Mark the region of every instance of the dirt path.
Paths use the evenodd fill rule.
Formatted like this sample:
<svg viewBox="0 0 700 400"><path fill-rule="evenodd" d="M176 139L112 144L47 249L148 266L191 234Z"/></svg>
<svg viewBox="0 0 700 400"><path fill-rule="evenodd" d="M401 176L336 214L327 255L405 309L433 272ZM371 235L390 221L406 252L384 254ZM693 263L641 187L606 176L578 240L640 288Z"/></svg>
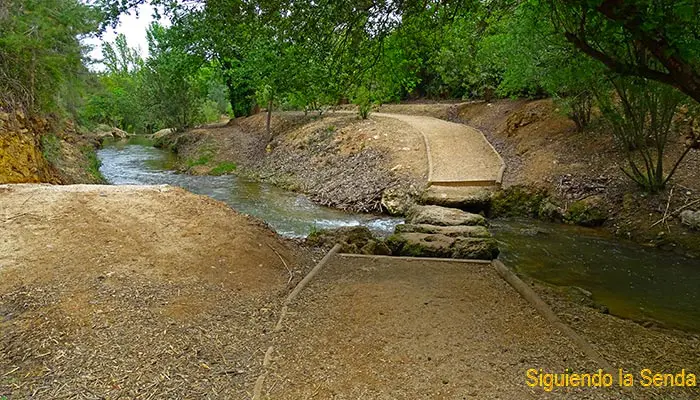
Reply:
<svg viewBox="0 0 700 400"><path fill-rule="evenodd" d="M163 399L207 398L238 399L249 398L263 361L259 355L265 351L280 300L288 292L290 272L280 258L284 258L295 277L303 276L304 256L256 220L237 213L223 203L168 186L88 186L0 185L0 398Z"/></svg>
<svg viewBox="0 0 700 400"><path fill-rule="evenodd" d="M392 114L374 113L374 117L394 118L408 124L422 133L425 139L429 163L429 170L428 183L432 185L463 186L491 186L501 183L504 165L500 156L489 143L481 132L474 128L464 125L450 122L427 116L415 116L399 114Z"/></svg>
<svg viewBox="0 0 700 400"><path fill-rule="evenodd" d="M489 264L450 263L437 261L352 258L339 256L333 259L290 307L285 330L275 337L271 364L262 398L277 399L418 399L522 399L575 397L579 399L619 399L619 391L567 390L549 396L540 388L530 388L525 385L526 369L541 368L550 371L564 371L567 367L579 371L597 370L598 366L584 357L567 339L548 324L497 275Z"/></svg>

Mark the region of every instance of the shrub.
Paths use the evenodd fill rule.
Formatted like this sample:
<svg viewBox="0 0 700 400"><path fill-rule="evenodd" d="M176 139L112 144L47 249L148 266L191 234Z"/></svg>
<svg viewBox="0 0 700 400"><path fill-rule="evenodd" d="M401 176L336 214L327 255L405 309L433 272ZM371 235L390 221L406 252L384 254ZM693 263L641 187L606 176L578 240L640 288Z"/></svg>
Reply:
<svg viewBox="0 0 700 400"><path fill-rule="evenodd" d="M673 129L673 119L686 96L670 86L640 78L615 78L611 80L616 96L612 96L606 92L598 95L601 111L608 123L616 140L621 146L627 158L628 169L623 169L624 173L646 191L653 193L662 190L689 151L689 147L678 157L668 174L664 170L664 154Z"/></svg>

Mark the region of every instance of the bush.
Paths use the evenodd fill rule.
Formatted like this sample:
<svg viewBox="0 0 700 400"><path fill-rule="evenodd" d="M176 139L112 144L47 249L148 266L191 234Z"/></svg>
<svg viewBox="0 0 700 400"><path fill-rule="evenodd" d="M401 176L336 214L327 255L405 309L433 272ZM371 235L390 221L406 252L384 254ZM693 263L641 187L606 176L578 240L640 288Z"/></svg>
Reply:
<svg viewBox="0 0 700 400"><path fill-rule="evenodd" d="M589 91L583 91L575 95L568 97L556 98L557 102L563 109L566 114L576 125L578 131L581 132L590 124L594 99L593 93Z"/></svg>
<svg viewBox="0 0 700 400"><path fill-rule="evenodd" d="M653 193L662 190L689 151L689 147L678 157L668 174L664 169L664 155L673 127L673 119L686 97L673 87L639 78L615 78L611 80L614 90L614 96L607 92L598 94L598 100L604 117L611 128L613 135L627 157L628 169L623 169L624 173L646 191Z"/></svg>
<svg viewBox="0 0 700 400"><path fill-rule="evenodd" d="M361 85L356 91L353 101L358 107L358 112L361 119L367 119L370 113L372 105L371 94L369 90L365 87Z"/></svg>
<svg viewBox="0 0 700 400"><path fill-rule="evenodd" d="M104 182L106 181L104 177L100 171L101 162L97 156L95 149L92 146L86 145L81 147L81 151L87 162L85 168L89 174L99 182Z"/></svg>
<svg viewBox="0 0 700 400"><path fill-rule="evenodd" d="M41 136L41 146L42 154L45 160L51 164L55 164L59 160L61 156L61 148L60 139L56 136L52 134L49 134Z"/></svg>

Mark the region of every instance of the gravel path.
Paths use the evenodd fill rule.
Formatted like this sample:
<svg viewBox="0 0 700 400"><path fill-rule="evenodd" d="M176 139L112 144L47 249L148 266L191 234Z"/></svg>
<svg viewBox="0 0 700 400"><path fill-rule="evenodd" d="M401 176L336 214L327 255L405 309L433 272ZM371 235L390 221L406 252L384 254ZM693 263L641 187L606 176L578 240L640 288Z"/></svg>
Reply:
<svg viewBox="0 0 700 400"><path fill-rule="evenodd" d="M500 156L490 144L479 130L465 125L450 122L427 116L415 116L399 114L390 114L376 113L372 116L394 118L410 125L421 132L425 138L429 157L429 183L435 185L478 186L485 186L497 184L501 181L504 163Z"/></svg>

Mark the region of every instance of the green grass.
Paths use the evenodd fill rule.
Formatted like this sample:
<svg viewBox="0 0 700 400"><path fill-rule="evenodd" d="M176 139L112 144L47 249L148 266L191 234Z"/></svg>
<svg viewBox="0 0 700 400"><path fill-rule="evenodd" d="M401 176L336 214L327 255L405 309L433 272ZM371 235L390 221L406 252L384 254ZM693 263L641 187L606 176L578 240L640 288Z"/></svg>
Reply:
<svg viewBox="0 0 700 400"><path fill-rule="evenodd" d="M95 150L92 146L86 145L81 147L81 151L85 158L87 162L85 166L86 171L97 181L102 182L106 181L104 177L100 171L101 162L97 156Z"/></svg>
<svg viewBox="0 0 700 400"><path fill-rule="evenodd" d="M229 162L221 162L214 168L210 171L211 176L212 175L223 175L228 174L236 170L237 167L235 163Z"/></svg>
<svg viewBox="0 0 700 400"><path fill-rule="evenodd" d="M187 168L191 168L195 166L206 165L212 160L213 156L211 153L203 153L205 154L201 154L198 158L194 159L187 160Z"/></svg>

